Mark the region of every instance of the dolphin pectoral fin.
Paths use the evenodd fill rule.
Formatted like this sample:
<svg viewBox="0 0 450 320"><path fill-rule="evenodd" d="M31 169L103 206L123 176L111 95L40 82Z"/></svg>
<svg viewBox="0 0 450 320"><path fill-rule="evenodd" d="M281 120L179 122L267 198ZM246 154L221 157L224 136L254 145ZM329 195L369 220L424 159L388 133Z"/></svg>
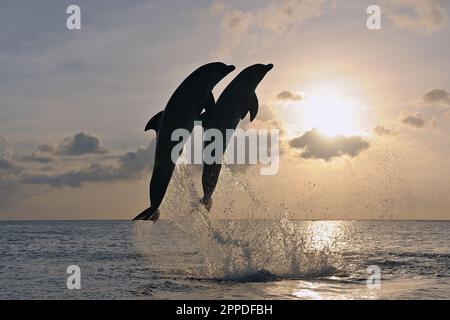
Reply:
<svg viewBox="0 0 450 320"><path fill-rule="evenodd" d="M161 111L150 119L145 127L145 131L149 131L151 129L156 130L154 131L158 132L160 127L164 111Z"/></svg>
<svg viewBox="0 0 450 320"><path fill-rule="evenodd" d="M255 118L258 112L259 106L259 102L255 92L253 93L250 99L250 104L249 108L250 116L250 121L252 122Z"/></svg>
<svg viewBox="0 0 450 320"><path fill-rule="evenodd" d="M159 217L159 210L157 209L155 210L154 208L150 207L149 207L133 219L133 221L144 220L149 220L154 222L155 224Z"/></svg>
<svg viewBox="0 0 450 320"><path fill-rule="evenodd" d="M259 106L258 97L257 99L256 93L253 92L249 97L247 103L241 112L241 120L244 119L248 112L250 113L250 121L253 121L255 118L258 112Z"/></svg>

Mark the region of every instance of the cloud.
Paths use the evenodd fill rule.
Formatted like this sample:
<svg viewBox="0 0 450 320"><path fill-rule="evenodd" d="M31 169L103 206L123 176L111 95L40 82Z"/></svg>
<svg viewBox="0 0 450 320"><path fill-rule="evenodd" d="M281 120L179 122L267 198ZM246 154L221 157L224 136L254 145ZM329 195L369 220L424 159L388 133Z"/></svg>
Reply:
<svg viewBox="0 0 450 320"><path fill-rule="evenodd" d="M12 175L4 172L0 169L0 208L8 206L12 204L16 198L16 197L21 195L20 188L17 184L15 177Z"/></svg>
<svg viewBox="0 0 450 320"><path fill-rule="evenodd" d="M55 162L55 165L42 167L32 166L26 166L25 162L30 161L34 161L40 163L46 163L56 154L57 149L50 145L40 145L29 155L18 157L11 152L0 156L0 208L4 209L9 207L15 201L20 201L37 192L42 192L43 188L35 188L35 186L49 186L55 188L70 187L75 188L80 187L87 183L109 183L134 180L140 179L145 173L150 172L153 166L154 158L155 140L152 141L147 148L141 147L134 151L128 152L118 156L113 155L106 157L99 154L93 158L74 158L70 165L75 165L81 161L85 166L75 169L69 170L56 166L61 165L67 166L67 163ZM19 166L16 161L25 161ZM7 139L0 139L0 145Z"/></svg>
<svg viewBox="0 0 450 320"><path fill-rule="evenodd" d="M393 136L398 134L398 132L396 132L387 128L383 127L385 126L378 125L373 129L374 133L380 136Z"/></svg>
<svg viewBox="0 0 450 320"><path fill-rule="evenodd" d="M281 0L283 1L272 2L258 10L254 10L250 12L229 8L226 10L220 6L221 10L215 11L223 14L222 25L222 38L219 47L219 54L228 55L235 49L241 45L251 40L255 39L257 32L264 32L268 37L270 32L272 34L286 33L293 29L307 20L321 15L325 6L329 4L333 4L334 0Z"/></svg>
<svg viewBox="0 0 450 320"><path fill-rule="evenodd" d="M14 166L9 160L2 158L0 158L0 170L11 170L15 167Z"/></svg>
<svg viewBox="0 0 450 320"><path fill-rule="evenodd" d="M277 95L277 99L282 100L298 101L302 100L302 96L300 95L287 90L281 92Z"/></svg>
<svg viewBox="0 0 450 320"><path fill-rule="evenodd" d="M237 48L243 41L243 37L251 25L253 19L252 14L243 12L238 10L231 10L233 11L226 12L223 17L222 26L223 33L219 49L219 53L223 55L229 55L233 49Z"/></svg>
<svg viewBox="0 0 450 320"><path fill-rule="evenodd" d="M436 103L450 105L450 93L447 91L443 89L433 89L424 94L423 97L424 102L431 103Z"/></svg>
<svg viewBox="0 0 450 320"><path fill-rule="evenodd" d="M42 144L37 146L35 151L28 155L25 155L21 157L20 158L21 161L32 162L36 162L40 163L45 164L52 162L54 160L53 155L57 154L55 148L51 145L47 144Z"/></svg>
<svg viewBox="0 0 450 320"><path fill-rule="evenodd" d="M135 151L126 153L118 158L118 163L114 165L102 163L92 163L87 167L77 170L73 170L52 175L44 174L21 174L20 181L25 184L38 185L47 185L53 187L80 187L85 183L94 182L110 182L131 180L135 180L141 178L144 172L150 171L153 165L155 141L153 140L147 148L139 148Z"/></svg>
<svg viewBox="0 0 450 320"><path fill-rule="evenodd" d="M441 4L439 0L390 0L386 2L389 11L388 18L398 27L427 33L435 31L445 26L447 23L448 18L446 10Z"/></svg>
<svg viewBox="0 0 450 320"><path fill-rule="evenodd" d="M291 28L299 24L304 21L321 15L323 10L324 6L334 1L320 0L284 0L277 2L273 2L256 14L257 23L261 28L277 32L286 32Z"/></svg>
<svg viewBox="0 0 450 320"><path fill-rule="evenodd" d="M8 157L11 155L8 153L2 153L0 149L0 208L10 205L14 200L16 196L21 193L17 191L20 189L17 182L17 176L22 172L23 168L16 165L9 159L4 157ZM2 139L0 136L0 148L2 143ZM3 138L3 143L7 140Z"/></svg>
<svg viewBox="0 0 450 320"><path fill-rule="evenodd" d="M20 172L21 172L23 168L19 166L14 163L13 151L11 143L5 138L0 136L0 180L3 180L4 184L8 180L9 176L14 176Z"/></svg>
<svg viewBox="0 0 450 320"><path fill-rule="evenodd" d="M21 173L24 169L23 167L16 164L10 159L0 157L0 180L4 178L6 174L7 175L12 177L16 176Z"/></svg>
<svg viewBox="0 0 450 320"><path fill-rule="evenodd" d="M60 155L71 156L79 156L89 154L102 154L107 152L101 145L99 138L92 135L87 134L83 132L79 132L73 137L66 138L57 146L56 154Z"/></svg>
<svg viewBox="0 0 450 320"><path fill-rule="evenodd" d="M34 152L29 155L26 155L20 158L22 159L20 160L25 161L36 162L45 164L50 162L53 161L53 158L49 156L41 155L38 153L37 153Z"/></svg>
<svg viewBox="0 0 450 320"><path fill-rule="evenodd" d="M37 146L36 150L39 152L44 153L48 153L50 154L55 153L55 147L49 144L41 144Z"/></svg>
<svg viewBox="0 0 450 320"><path fill-rule="evenodd" d="M301 136L290 141L289 145L293 148L304 149L300 156L305 159L321 159L326 161L330 161L334 158L346 155L351 157L355 157L364 150L369 148L371 145L360 136L354 136L348 137L342 136L328 137L323 135L316 129L312 129Z"/></svg>
<svg viewBox="0 0 450 320"><path fill-rule="evenodd" d="M12 149L11 144L7 139L1 136L0 137L0 157L5 157L10 154Z"/></svg>
<svg viewBox="0 0 450 320"><path fill-rule="evenodd" d="M226 6L225 2L220 0L217 0L213 2L208 9L210 14L214 15L222 13L226 8Z"/></svg>
<svg viewBox="0 0 450 320"><path fill-rule="evenodd" d="M401 120L403 124L416 128L423 128L425 125L425 121L422 116L423 115L418 114L416 115L410 115L405 117Z"/></svg>

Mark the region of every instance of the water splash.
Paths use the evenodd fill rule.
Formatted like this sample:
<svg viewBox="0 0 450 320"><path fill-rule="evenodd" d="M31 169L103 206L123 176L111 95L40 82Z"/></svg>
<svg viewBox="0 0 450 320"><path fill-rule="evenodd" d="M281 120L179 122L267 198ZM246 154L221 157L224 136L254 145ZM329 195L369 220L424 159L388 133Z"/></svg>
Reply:
<svg viewBox="0 0 450 320"><path fill-rule="evenodd" d="M256 282L283 279L318 277L333 275L336 271L336 262L329 249L333 245L334 239L319 247L317 239L311 238L311 223L298 223L290 221L286 212L285 217L279 220L258 219L256 214L249 219L230 219L224 220L214 219L214 214L208 212L199 202L200 197L192 177L196 175L193 168L183 165L178 165L161 209L161 216L167 219L155 225L145 222L135 223L135 243L138 248L156 267L169 273L191 277L229 281ZM233 213L240 209L248 209L255 213L267 213L268 209L265 199L258 197L246 180L239 179L225 166L220 178L222 182L217 192L228 197L229 202L215 201L215 206L220 205L219 211ZM177 256L181 245L190 255L183 257ZM167 250L167 242L171 242L174 250ZM171 227L163 228L160 223L168 223ZM238 197L239 203L232 200ZM193 267L186 269L188 265Z"/></svg>

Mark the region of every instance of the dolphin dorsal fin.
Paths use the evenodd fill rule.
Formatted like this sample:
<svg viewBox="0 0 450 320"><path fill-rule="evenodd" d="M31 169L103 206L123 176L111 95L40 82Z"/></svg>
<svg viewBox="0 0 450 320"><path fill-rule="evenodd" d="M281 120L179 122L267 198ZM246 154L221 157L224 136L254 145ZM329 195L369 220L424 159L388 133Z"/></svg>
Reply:
<svg viewBox="0 0 450 320"><path fill-rule="evenodd" d="M156 133L158 133L162 120L164 112L165 111L161 111L150 119L145 127L145 131L150 131L148 130L152 129L156 131Z"/></svg>
<svg viewBox="0 0 450 320"><path fill-rule="evenodd" d="M248 99L247 103L242 111L241 115L241 119L244 119L248 112L250 113L250 121L253 121L258 113L259 105L258 99L255 92L251 93Z"/></svg>

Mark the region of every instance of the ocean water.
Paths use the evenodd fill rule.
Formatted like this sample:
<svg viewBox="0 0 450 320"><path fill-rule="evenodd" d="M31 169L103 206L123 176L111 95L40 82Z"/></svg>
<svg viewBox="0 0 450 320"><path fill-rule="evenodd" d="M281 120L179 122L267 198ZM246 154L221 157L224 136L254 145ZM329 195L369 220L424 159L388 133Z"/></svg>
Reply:
<svg viewBox="0 0 450 320"><path fill-rule="evenodd" d="M109 221L56 221L0 222L0 299L396 299L450 299L450 222L440 221L291 221L287 219L275 220L210 220L203 214L197 219L162 220L155 225L149 222ZM67 277L66 269L71 264L81 268L81 290L69 290L66 285ZM380 288L369 288L366 283L369 276L367 269L371 265L379 266L381 274Z"/></svg>
<svg viewBox="0 0 450 320"><path fill-rule="evenodd" d="M289 210L273 195L264 196L258 189L258 183L236 177L227 167L223 167L219 184L214 196L213 210L209 213L199 203L199 193L193 169L187 166L178 165L161 208L161 219L158 223L122 221L50 221L0 222L0 299L450 299L450 221L301 221L289 220ZM81 290L67 290L67 267L77 265L81 271ZM271 217L280 209L285 212L284 218L268 220L260 217ZM378 275L379 270L379 287L368 284L368 278ZM244 211L248 218L242 219Z"/></svg>

